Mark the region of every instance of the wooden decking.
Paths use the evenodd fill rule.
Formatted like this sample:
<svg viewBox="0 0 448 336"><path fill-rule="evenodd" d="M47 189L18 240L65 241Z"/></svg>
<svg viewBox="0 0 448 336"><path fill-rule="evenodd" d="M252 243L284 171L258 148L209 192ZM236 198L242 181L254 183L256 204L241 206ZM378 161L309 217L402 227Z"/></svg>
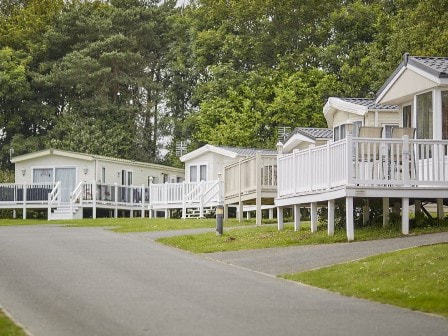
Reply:
<svg viewBox="0 0 448 336"><path fill-rule="evenodd" d="M277 155L264 155L257 153L256 155L236 162L225 167L224 174L224 201L226 206L238 204L238 211L240 221L243 215L243 210L245 205L255 205L256 213L256 223L261 225L261 217L262 205L274 205L274 199L277 195Z"/></svg>
<svg viewBox="0 0 448 336"><path fill-rule="evenodd" d="M354 198L383 198L383 217L387 220L390 198L399 198L402 202L402 227L404 234L409 231L408 214L410 199L429 199L436 200L443 213L443 199L448 197L448 140L432 140L410 139L406 136L400 139L353 138L349 135L346 139L325 145L280 156L278 160L278 195L274 203L280 208L294 206L295 211L302 206L311 206L312 229L317 226L317 202L328 202L330 227L334 218L334 199L346 198L347 218L347 233L349 241L353 239L353 215L352 211ZM280 217L279 228L283 225Z"/></svg>
<svg viewBox="0 0 448 336"><path fill-rule="evenodd" d="M143 217L148 210L150 218L156 210L163 210L167 214L169 209L182 209L182 217L186 218L188 209L198 209L199 217L203 217L205 208L214 207L222 201L222 181L201 182L191 183L184 182L178 183L152 184L148 186L126 186L114 184L103 184L80 182L70 194L70 201L64 203L61 199L61 183L31 184L0 184L0 209L23 209L23 215L26 219L26 209L48 209L48 219L59 219L82 218L82 209L91 207L94 219L98 208L113 210L116 218L119 210L130 211L131 217L136 210Z"/></svg>

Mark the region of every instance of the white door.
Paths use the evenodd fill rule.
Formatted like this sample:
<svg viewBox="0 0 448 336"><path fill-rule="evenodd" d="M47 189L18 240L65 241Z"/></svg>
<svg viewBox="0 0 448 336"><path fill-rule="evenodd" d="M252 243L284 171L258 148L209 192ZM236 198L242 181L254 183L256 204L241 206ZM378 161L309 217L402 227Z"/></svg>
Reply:
<svg viewBox="0 0 448 336"><path fill-rule="evenodd" d="M61 202L69 202L70 200L70 193L75 189L76 185L76 169L74 168L56 168L55 171L55 180L56 184L59 180L61 183Z"/></svg>

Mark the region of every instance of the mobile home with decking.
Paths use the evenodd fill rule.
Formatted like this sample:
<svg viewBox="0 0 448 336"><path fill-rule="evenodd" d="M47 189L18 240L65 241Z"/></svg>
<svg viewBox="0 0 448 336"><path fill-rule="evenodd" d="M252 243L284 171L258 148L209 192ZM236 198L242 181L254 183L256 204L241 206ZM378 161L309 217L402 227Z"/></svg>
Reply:
<svg viewBox="0 0 448 336"><path fill-rule="evenodd" d="M15 184L0 184L0 208L23 209L25 217L27 208L48 209L50 219L83 218L83 213L91 212L90 216L95 217L97 209L112 211L116 216L118 211L128 211L131 217L136 210L143 216L149 200L148 189L151 183L174 183L183 181L185 172L181 169L156 164L53 149L49 149L14 157L11 161L15 164ZM74 197L78 198L75 203Z"/></svg>
<svg viewBox="0 0 448 336"><path fill-rule="evenodd" d="M353 100L330 98L323 111L329 125L334 131L334 141L321 146L278 155L278 194L275 202L278 207L278 225L280 230L283 226L283 208L292 206L294 210L294 219L296 230L300 225L300 206L311 206L311 231L317 230L317 206L328 206L328 234L334 234L334 212L336 199L345 199L347 239L354 240L353 206L355 197L365 200L363 211L364 222L369 219L370 211L368 204L369 199L381 199L383 206L383 224L387 224L391 206L389 201L393 200L395 212L401 208L403 234L409 233L409 204L414 203L416 212L422 210L422 200L437 203L437 217L444 218L444 205L447 201L448 189L448 57L412 57L406 54L402 62L380 89L375 100L369 101L364 111L357 111Z"/></svg>

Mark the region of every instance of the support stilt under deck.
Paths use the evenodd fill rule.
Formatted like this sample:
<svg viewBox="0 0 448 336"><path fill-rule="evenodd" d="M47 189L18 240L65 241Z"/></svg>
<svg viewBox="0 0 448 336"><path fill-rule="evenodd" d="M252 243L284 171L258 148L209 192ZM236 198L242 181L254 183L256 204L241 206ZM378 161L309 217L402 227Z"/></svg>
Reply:
<svg viewBox="0 0 448 336"><path fill-rule="evenodd" d="M421 209L422 205L421 200L415 200L414 202L415 214L420 214L422 211L422 207Z"/></svg>
<svg viewBox="0 0 448 336"><path fill-rule="evenodd" d="M238 218L239 222L242 222L243 218L243 203L241 202L239 202L238 207Z"/></svg>
<svg viewBox="0 0 448 336"><path fill-rule="evenodd" d="M346 227L347 237L348 241L353 241L354 239L354 226L353 207L353 197L346 197Z"/></svg>
<svg viewBox="0 0 448 336"><path fill-rule="evenodd" d="M384 197L382 200L383 218L383 227L386 227L389 223L389 199L388 197Z"/></svg>
<svg viewBox="0 0 448 336"><path fill-rule="evenodd" d="M299 231L300 229L301 214L300 213L300 206L301 205L297 204L295 205L294 206L294 231Z"/></svg>
<svg viewBox="0 0 448 336"><path fill-rule="evenodd" d="M281 207L277 207L277 215L278 231L283 230L284 226L283 215L283 208Z"/></svg>
<svg viewBox="0 0 448 336"><path fill-rule="evenodd" d="M335 205L335 200L328 200L328 236L333 236L334 234L334 223Z"/></svg>
<svg viewBox="0 0 448 336"><path fill-rule="evenodd" d="M406 235L409 234L409 198L402 198L402 233Z"/></svg>
<svg viewBox="0 0 448 336"><path fill-rule="evenodd" d="M437 218L440 219L444 219L444 210L443 199L437 199Z"/></svg>
<svg viewBox="0 0 448 336"><path fill-rule="evenodd" d="M369 219L370 211L369 203L367 199L366 201L366 204L363 205L363 223L364 225L368 223Z"/></svg>
<svg viewBox="0 0 448 336"><path fill-rule="evenodd" d="M272 208L268 210L269 212L269 219L273 219L274 217L274 209Z"/></svg>
<svg viewBox="0 0 448 336"><path fill-rule="evenodd" d="M317 203L313 202L312 204L311 202L311 232L313 232L313 233L317 231L317 224L318 220L317 211Z"/></svg>

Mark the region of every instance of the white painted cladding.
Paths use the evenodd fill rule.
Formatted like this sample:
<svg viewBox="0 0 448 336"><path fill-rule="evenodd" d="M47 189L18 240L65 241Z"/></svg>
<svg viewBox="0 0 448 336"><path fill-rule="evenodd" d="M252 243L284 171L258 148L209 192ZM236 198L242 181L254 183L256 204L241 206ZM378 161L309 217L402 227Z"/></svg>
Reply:
<svg viewBox="0 0 448 336"><path fill-rule="evenodd" d="M168 182L176 181L178 177L183 179L184 173L180 170L161 167L162 168L146 167L137 163L131 164L124 162L116 162L97 159L85 159L75 158L53 154L43 156L20 161L15 163L15 183L33 183L33 168L52 168L67 167L76 168L76 183L83 181L88 183L97 182L101 182L102 172L102 168L105 167L105 184L112 184L116 183L120 185L122 183L121 170L133 171L133 185L139 186L148 184L148 176L157 177L161 184L163 174L168 174ZM24 170L25 175L21 174Z"/></svg>
<svg viewBox="0 0 448 336"><path fill-rule="evenodd" d="M218 173L221 173L223 178L224 170L225 166L239 160L239 158L232 158L219 154L212 152L207 152L192 159L185 162L185 180L190 182L190 166L198 166L198 171L200 165L207 165L207 181L218 180Z"/></svg>
<svg viewBox="0 0 448 336"><path fill-rule="evenodd" d="M406 69L390 89L384 96L381 100L381 103L386 104L400 104L409 99L409 98L417 93L436 87L438 84L413 71L409 69Z"/></svg>
<svg viewBox="0 0 448 336"><path fill-rule="evenodd" d="M83 181L94 181L94 161L85 160L60 156L52 154L15 163L15 183L33 183L33 169L38 168L58 168L63 167L72 168L76 168L76 183ZM87 168L87 174L84 174L84 168ZM21 174L24 168L25 175Z"/></svg>

